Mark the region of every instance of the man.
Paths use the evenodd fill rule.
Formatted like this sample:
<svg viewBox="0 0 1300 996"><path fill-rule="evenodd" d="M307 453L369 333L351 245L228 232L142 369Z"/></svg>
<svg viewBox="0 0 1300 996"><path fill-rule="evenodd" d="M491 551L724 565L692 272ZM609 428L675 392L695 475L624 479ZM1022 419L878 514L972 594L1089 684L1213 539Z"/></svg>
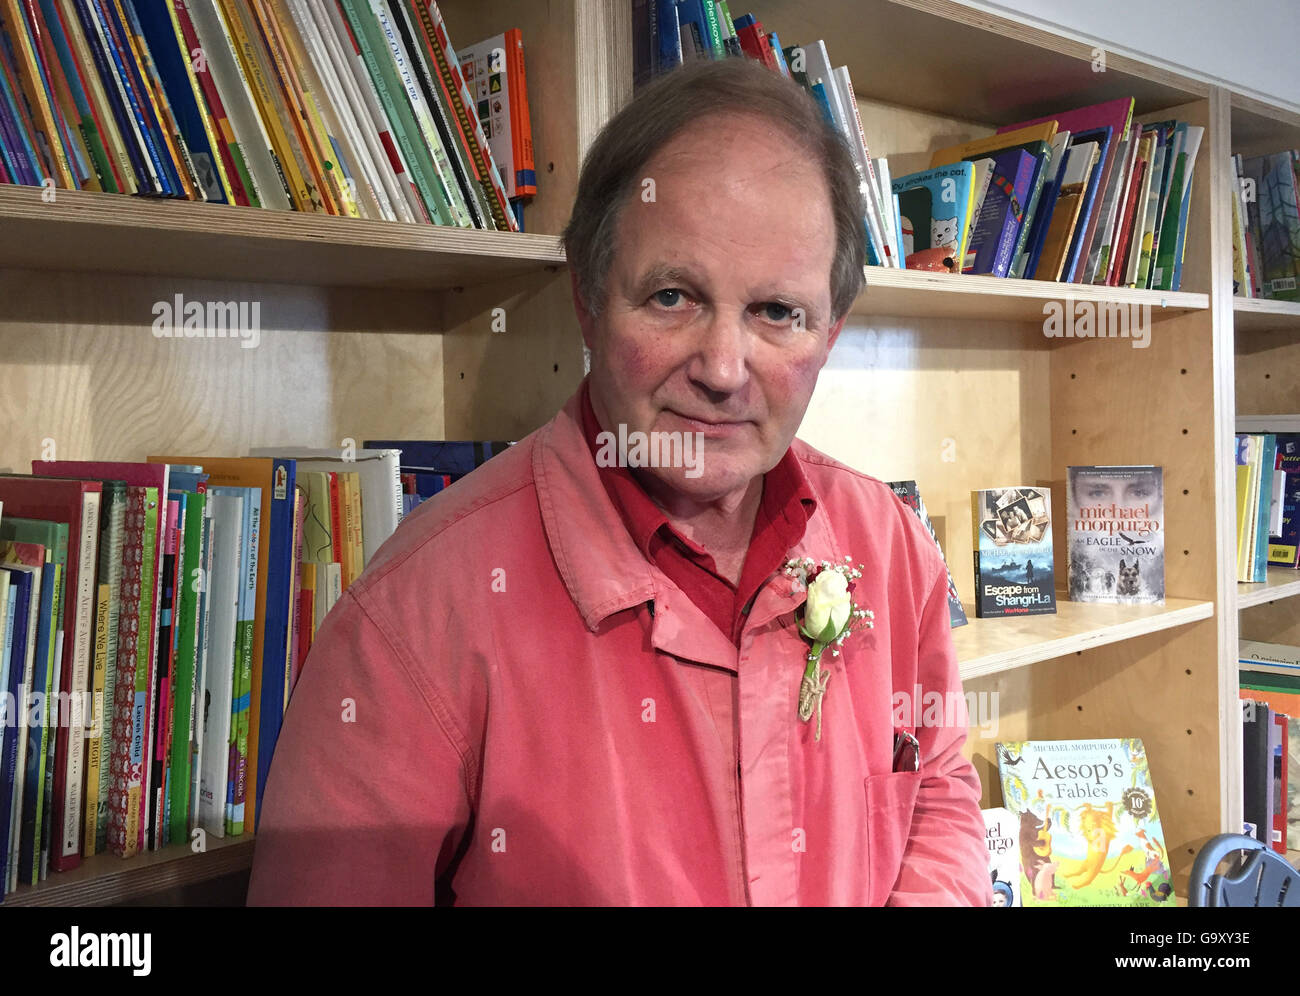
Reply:
<svg viewBox="0 0 1300 996"><path fill-rule="evenodd" d="M862 280L862 210L850 155L799 87L751 62L732 60L679 70L656 83L610 122L587 155L566 240L578 320L592 356L591 375L555 419L416 511L345 594L319 634L286 716L263 804L249 899L252 903L475 904L988 904L991 900L976 774L961 752L966 726L913 727L893 694L959 691L942 559L916 518L885 486L793 440L818 377ZM820 709L798 709L811 642L800 633L807 593L785 565L800 558L862 566L851 600L875 617L823 652Z"/></svg>

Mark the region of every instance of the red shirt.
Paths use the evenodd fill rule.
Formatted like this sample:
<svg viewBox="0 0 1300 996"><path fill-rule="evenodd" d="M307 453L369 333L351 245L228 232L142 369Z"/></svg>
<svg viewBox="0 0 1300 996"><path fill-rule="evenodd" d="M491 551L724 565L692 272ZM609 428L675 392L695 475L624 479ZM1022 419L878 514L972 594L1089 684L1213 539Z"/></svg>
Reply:
<svg viewBox="0 0 1300 996"><path fill-rule="evenodd" d="M628 469L618 466L599 468L600 481L638 549L683 591L690 599L734 644L738 645L744 617L759 588L789 560L789 552L803 537L808 521L816 509L816 500L797 460L788 449L779 462L764 476L763 491L738 586L720 574L710 553L674 529L664 511L656 505ZM582 386L582 425L594 459L601 446L597 437L602 430L590 401L587 381Z"/></svg>
<svg viewBox="0 0 1300 996"><path fill-rule="evenodd" d="M599 481L583 430L577 392L551 422L415 510L367 564L321 625L286 712L259 811L250 904L428 904L441 897L466 905L990 905L991 893L979 779L963 752L968 724L950 632L944 560L919 519L884 486L795 440L790 448L818 503L794 555L863 565L853 600L874 612L874 627L854 633L825 664L832 673L823 707L823 736L796 714L808 644L795 626L806 593L780 571L760 588L736 646L636 546ZM892 740L900 722L916 730L920 770L896 770ZM920 708L937 692L945 709Z"/></svg>

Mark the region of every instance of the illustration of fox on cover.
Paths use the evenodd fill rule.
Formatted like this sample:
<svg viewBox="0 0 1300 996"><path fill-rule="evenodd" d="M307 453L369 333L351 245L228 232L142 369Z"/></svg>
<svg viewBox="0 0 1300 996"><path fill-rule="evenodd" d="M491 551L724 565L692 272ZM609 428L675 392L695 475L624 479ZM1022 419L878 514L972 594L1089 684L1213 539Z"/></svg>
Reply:
<svg viewBox="0 0 1300 996"><path fill-rule="evenodd" d="M1021 894L1023 906L1176 906L1172 877L1145 751L1139 738L1099 740L1007 742L996 745L1005 807L1018 816L1021 857Z"/></svg>

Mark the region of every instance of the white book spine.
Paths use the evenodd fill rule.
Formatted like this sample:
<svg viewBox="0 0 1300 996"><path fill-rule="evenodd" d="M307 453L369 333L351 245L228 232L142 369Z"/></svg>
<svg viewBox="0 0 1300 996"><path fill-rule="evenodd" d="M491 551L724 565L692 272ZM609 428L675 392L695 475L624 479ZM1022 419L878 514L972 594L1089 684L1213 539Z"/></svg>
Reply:
<svg viewBox="0 0 1300 996"><path fill-rule="evenodd" d="M81 806L83 790L84 718L80 715L86 704L93 641L98 530L101 495L95 491L83 493L76 599L73 618L74 632L71 681L70 685L73 721L81 725L69 729L67 738L68 752L63 803L63 837L59 844L62 857L79 855L81 830Z"/></svg>

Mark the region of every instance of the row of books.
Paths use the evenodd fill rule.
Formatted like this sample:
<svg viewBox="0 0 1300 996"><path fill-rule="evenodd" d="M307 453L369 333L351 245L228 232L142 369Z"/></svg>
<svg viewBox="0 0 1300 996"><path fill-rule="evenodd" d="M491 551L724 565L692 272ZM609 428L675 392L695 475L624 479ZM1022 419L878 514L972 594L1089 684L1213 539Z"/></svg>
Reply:
<svg viewBox="0 0 1300 996"><path fill-rule="evenodd" d="M1235 451L1237 530L1237 581L1250 583L1265 582L1269 565L1300 569L1300 517L1296 514L1300 503L1300 433L1264 433L1242 432L1237 434Z"/></svg>
<svg viewBox="0 0 1300 996"><path fill-rule="evenodd" d="M141 463L55 461L34 463L32 476L0 476L0 556L9 575L4 678L7 722L0 811L12 817L6 852L6 892L105 851L124 857L188 840L197 828L217 836L238 835L251 828L284 710L315 628L363 561L360 479L367 475L340 467L333 493L347 497L332 508L344 517L343 572L301 570L314 463L287 458L167 458ZM387 532L396 526L392 481L387 488ZM372 499L372 517L384 520L384 491Z"/></svg>
<svg viewBox="0 0 1300 996"><path fill-rule="evenodd" d="M983 810L994 906L1175 906L1172 874L1146 751L1140 738L1102 740L1000 742L996 746L1003 807Z"/></svg>
<svg viewBox="0 0 1300 996"><path fill-rule="evenodd" d="M5 893L106 851L123 857L191 840L196 830L224 837L252 831L283 717L317 632L329 611L403 519L405 476L415 476L428 495L472 471L506 443L461 441L394 442L354 449L262 448L245 457L152 457L145 463L53 461L33 463L33 475L0 475L0 696L6 717L0 755L0 851ZM402 447L411 460L403 472Z"/></svg>
<svg viewBox="0 0 1300 996"><path fill-rule="evenodd" d="M935 151L929 170L892 179L888 159L871 157L848 67L832 65L824 39L788 47L750 13L732 19L727 3L708 0L633 0L634 78L641 82L692 59L752 58L800 83L811 93L852 150L866 209L867 258L870 265L1164 290L1180 289L1194 167L1205 129L1172 119L1143 126L1133 120L1134 99L1122 98L1000 127L993 136Z"/></svg>
<svg viewBox="0 0 1300 996"><path fill-rule="evenodd" d="M0 4L0 183L93 190L492 230L521 230L522 199L536 192L522 43L518 29L454 51L435 0L3 0Z"/></svg>
<svg viewBox="0 0 1300 996"><path fill-rule="evenodd" d="M918 269L944 269L974 274L1172 290L1180 286L1193 168L1203 130L1174 120L1143 126L1131 121L1133 100L1123 99L1021 125L1006 126L993 136L935 151L929 170L894 179L905 266ZM1107 177L1107 156L1114 155L1114 168Z"/></svg>
<svg viewBox="0 0 1300 996"><path fill-rule="evenodd" d="M1243 297L1300 301L1300 150L1284 150L1272 154L1254 157L1231 156L1232 170L1238 195L1233 204L1233 242L1234 294Z"/></svg>
<svg viewBox="0 0 1300 996"><path fill-rule="evenodd" d="M1243 702L1243 814L1246 824L1245 831L1284 856L1300 839L1300 647L1241 640L1239 656L1240 695Z"/></svg>

